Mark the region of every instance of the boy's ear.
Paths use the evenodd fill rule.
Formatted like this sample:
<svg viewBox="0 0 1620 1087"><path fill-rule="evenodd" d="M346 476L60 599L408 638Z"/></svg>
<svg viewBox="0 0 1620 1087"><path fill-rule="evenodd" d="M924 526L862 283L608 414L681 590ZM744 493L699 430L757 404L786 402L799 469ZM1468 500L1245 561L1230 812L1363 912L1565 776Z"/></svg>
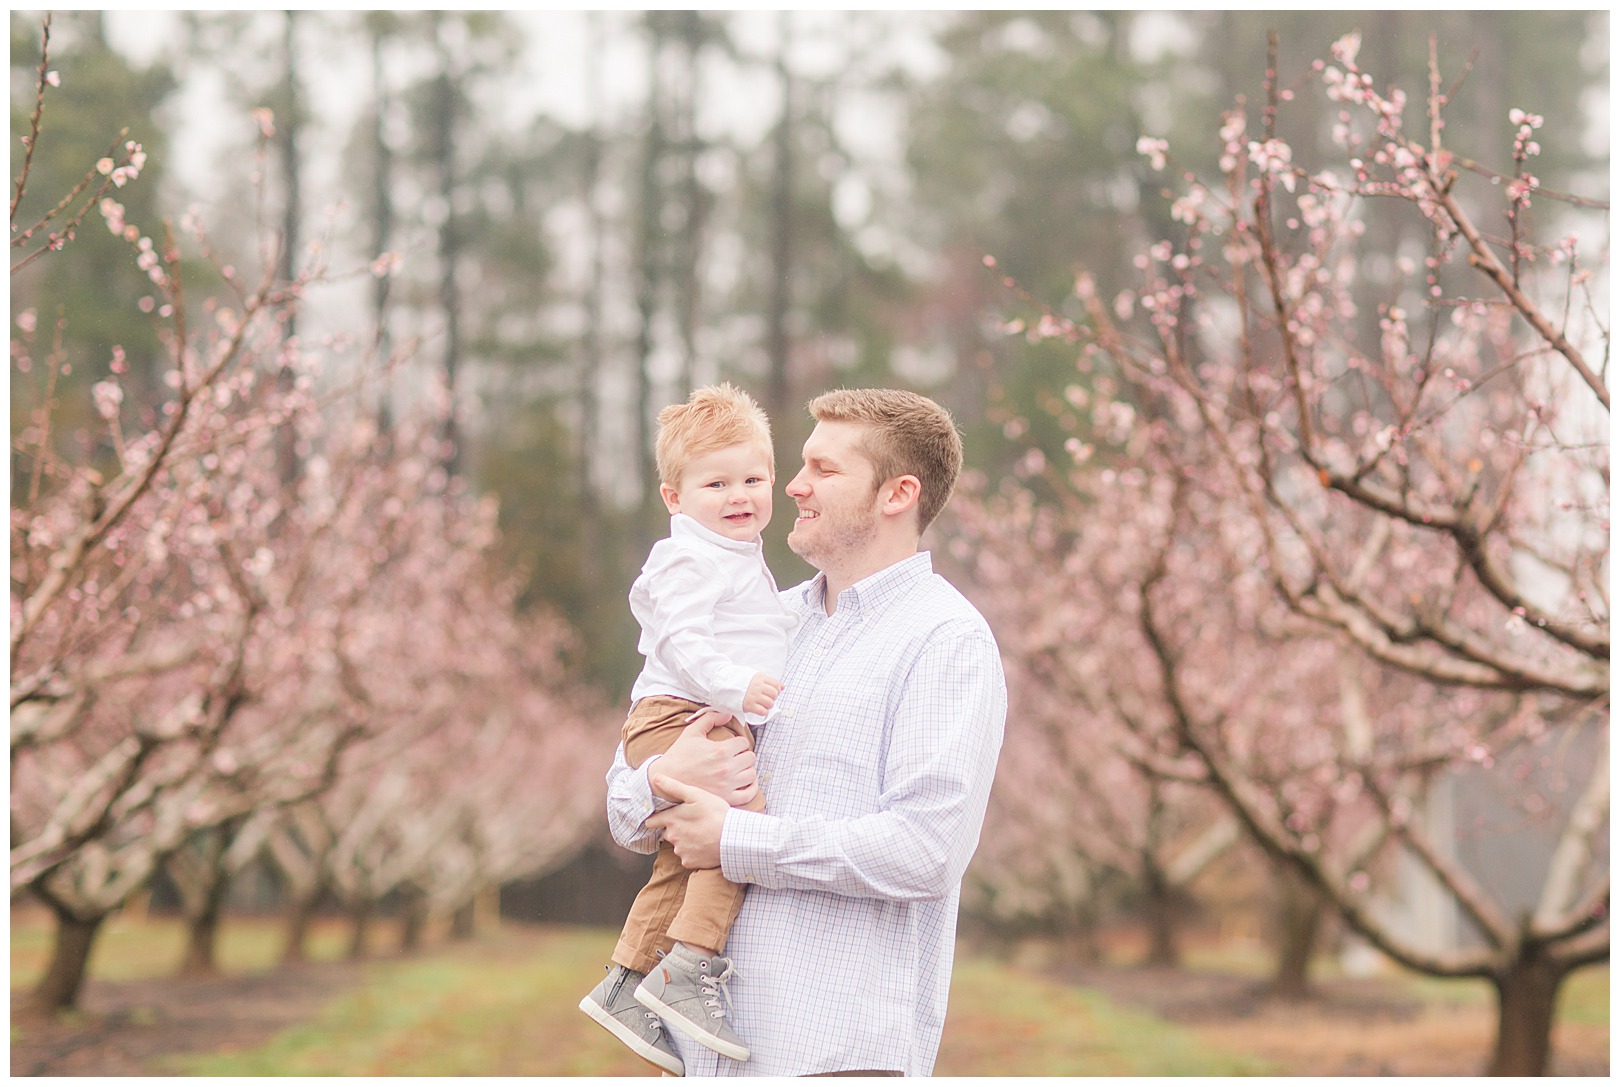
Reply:
<svg viewBox="0 0 1620 1087"><path fill-rule="evenodd" d="M672 515L680 512L679 492L665 484L660 483L659 492L668 512Z"/></svg>

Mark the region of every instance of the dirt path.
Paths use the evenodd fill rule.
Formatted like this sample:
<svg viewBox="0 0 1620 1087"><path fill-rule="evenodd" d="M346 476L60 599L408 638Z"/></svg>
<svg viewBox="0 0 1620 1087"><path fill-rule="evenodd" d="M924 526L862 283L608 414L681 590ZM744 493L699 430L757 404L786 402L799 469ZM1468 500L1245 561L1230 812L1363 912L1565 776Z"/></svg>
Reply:
<svg viewBox="0 0 1620 1087"><path fill-rule="evenodd" d="M359 983L362 965L347 963L321 963L287 967L268 974L202 980L160 979L125 982L88 981L80 1005L89 1010L62 1022L13 1024L9 1070L13 1076L137 1076L170 1073L156 1062L167 1056L258 1046L280 1031L308 1018L313 1009Z"/></svg>

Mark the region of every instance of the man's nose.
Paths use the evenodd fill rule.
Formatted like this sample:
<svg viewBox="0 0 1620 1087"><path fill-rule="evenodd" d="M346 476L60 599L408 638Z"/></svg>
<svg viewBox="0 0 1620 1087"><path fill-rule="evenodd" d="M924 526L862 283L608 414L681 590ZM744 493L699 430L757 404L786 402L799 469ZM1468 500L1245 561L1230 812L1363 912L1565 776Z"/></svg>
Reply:
<svg viewBox="0 0 1620 1087"><path fill-rule="evenodd" d="M805 473L802 469L788 484L786 488L786 493L792 497L800 497L807 496L809 492L809 488L803 483Z"/></svg>

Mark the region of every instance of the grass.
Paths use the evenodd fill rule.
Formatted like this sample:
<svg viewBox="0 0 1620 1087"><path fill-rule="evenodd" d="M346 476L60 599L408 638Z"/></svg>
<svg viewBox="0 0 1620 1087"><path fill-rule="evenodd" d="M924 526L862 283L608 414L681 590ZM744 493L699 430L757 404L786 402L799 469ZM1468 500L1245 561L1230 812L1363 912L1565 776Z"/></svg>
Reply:
<svg viewBox="0 0 1620 1087"><path fill-rule="evenodd" d="M513 1075L577 1076L646 1074L646 1067L577 1011L577 1002L599 973L612 940L594 932L553 930L534 938L527 933L483 939L471 946L414 959L368 965L362 988L332 1001L303 1025L287 1030L260 1049L236 1054L201 1055L173 1061L168 1071L201 1076L336 1075L440 1076Z"/></svg>
<svg viewBox="0 0 1620 1087"><path fill-rule="evenodd" d="M505 927L467 944L432 943L418 955L373 961L358 968L358 983L311 1005L303 1022L252 1048L165 1058L150 1074L210 1076L457 1075L610 1076L650 1074L647 1067L577 1011L577 1000L599 975L615 937L609 930ZM1092 991L1050 981L1033 966L1008 965L964 951L958 957L944 1042L935 1073L952 1076L1088 1076L1283 1075L1321 1063L1301 1029L1278 1025L1279 1039L1266 1039L1237 1022L1218 1029L1181 1027ZM126 981L170 976L183 948L183 932L176 921L115 919L101 935L92 968L97 978ZM222 931L221 960L227 971L246 975L271 969L280 950L280 925L273 920L231 919ZM1607 1034L1608 970L1584 970L1565 983L1560 1021ZM1491 993L1483 983L1407 978L1401 983L1427 1005L1475 1020L1487 1013ZM49 926L43 919L12 916L12 987L25 986L44 968ZM1189 950L1189 968L1247 975L1263 970L1264 960L1240 947ZM343 925L318 927L311 947L317 958L341 959L348 939ZM1421 1033L1367 1045L1423 1046ZM1424 1029L1455 1031L1456 1018L1437 1021ZM1318 1027L1326 1037L1346 1029L1327 1021Z"/></svg>
<svg viewBox="0 0 1620 1087"><path fill-rule="evenodd" d="M645 1067L576 1011L577 1000L611 948L612 935L594 931L552 930L530 956L511 957L509 946L488 943L472 954L371 967L364 990L335 1001L305 1025L286 1032L255 1052L193 1057L173 1062L168 1071L198 1076L329 1075L463 1076L494 1075L598 1076L645 1074ZM935 1072L941 1075L1111 1075L1248 1074L1268 1071L1261 1062L1203 1047L1189 1035L1148 1016L1115 1007L1096 994L1069 989L980 960L965 961L956 975L946 1044Z"/></svg>
<svg viewBox="0 0 1620 1087"><path fill-rule="evenodd" d="M647 1075L649 1068L577 1011L577 1000L598 976L615 939L608 930L507 928L469 944L431 947L420 955L365 964L359 985L311 1009L307 1020L252 1049L165 1058L152 1074L204 1076L337 1075L440 1076L516 1075L567 1076ZM1262 1062L1200 1044L1193 1035L1147 1015L1114 1005L1098 994L1058 985L1027 971L964 955L957 965L946 1038L935 1073L942 1075L1145 1075L1265 1073ZM172 919L114 920L100 936L92 965L96 977L123 981L170 976L183 948L183 932ZM271 968L279 949L280 928L272 921L233 919L222 929L221 960L228 972L257 973ZM12 917L12 985L27 986L38 976L48 952L48 925L42 918ZM341 925L319 929L313 946L320 958L340 958L346 943Z"/></svg>
<svg viewBox="0 0 1620 1087"><path fill-rule="evenodd" d="M1151 1015L1114 1004L1100 994L1053 983L1025 971L979 958L959 958L954 972L945 1037L935 1074L948 1076L1039 1075L1077 1076L1268 1075L1278 1071L1260 1060L1199 1043L1194 1035Z"/></svg>

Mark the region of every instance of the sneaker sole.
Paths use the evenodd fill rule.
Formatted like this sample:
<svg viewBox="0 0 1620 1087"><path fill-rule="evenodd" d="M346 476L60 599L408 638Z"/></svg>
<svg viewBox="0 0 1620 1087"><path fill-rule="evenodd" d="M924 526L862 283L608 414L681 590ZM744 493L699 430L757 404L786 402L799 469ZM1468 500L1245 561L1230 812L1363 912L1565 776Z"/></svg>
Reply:
<svg viewBox="0 0 1620 1087"><path fill-rule="evenodd" d="M675 1076L684 1076L684 1066L679 1060L649 1045L633 1032L626 1028L587 996L579 1005L579 1009L612 1034L640 1057L669 1074Z"/></svg>
<svg viewBox="0 0 1620 1087"><path fill-rule="evenodd" d="M667 1026L672 1026L690 1039L710 1050L737 1061L748 1061L751 1052L744 1047L704 1033L688 1023L675 1010L652 994L643 983L633 992L637 1001L660 1014Z"/></svg>

